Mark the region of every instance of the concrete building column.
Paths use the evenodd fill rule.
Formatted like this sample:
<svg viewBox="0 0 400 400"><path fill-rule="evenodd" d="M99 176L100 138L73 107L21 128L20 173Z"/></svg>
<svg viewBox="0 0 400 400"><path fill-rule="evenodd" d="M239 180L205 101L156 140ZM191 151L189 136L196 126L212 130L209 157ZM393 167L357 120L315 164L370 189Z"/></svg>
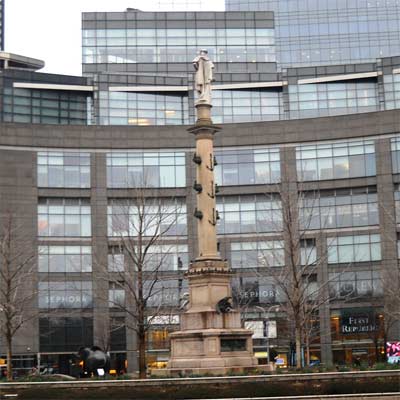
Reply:
<svg viewBox="0 0 400 400"><path fill-rule="evenodd" d="M106 300L108 297L108 283L105 278L104 273L107 267L107 256L108 252L107 233L107 201L106 162L104 154L95 153L91 155L91 203L92 225L92 253L93 265L92 269L93 273L93 297L94 301L93 318L94 333L93 344L103 348L109 346L109 322L108 303Z"/></svg>
<svg viewBox="0 0 400 400"><path fill-rule="evenodd" d="M381 277L384 295L384 304L388 304L392 301L390 294L398 289L399 269L398 264L396 214L393 190L394 185L393 181L391 155L391 146L389 138L375 140L376 152L377 184L380 226L381 244L382 257L381 266ZM396 323L388 332L388 339L392 338L397 340L400 333L400 324Z"/></svg>
<svg viewBox="0 0 400 400"><path fill-rule="evenodd" d="M333 363L332 342L331 331L330 314L329 291L329 285L325 284L329 281L329 273L327 261L328 248L326 235L322 232L318 230L318 234L315 239L317 255L318 265L317 277L318 283L323 289L322 294L323 300L319 308L320 336L321 356L321 362L326 366L331 366Z"/></svg>
<svg viewBox="0 0 400 400"><path fill-rule="evenodd" d="M12 279L12 284L17 286L20 300L27 304L21 308L25 322L13 336L13 355L17 356L23 354L32 356L39 351L39 316L36 309L37 305L38 275L36 275L38 255L37 226L37 213L38 195L36 173L36 165L37 161L36 154L23 151L7 150L2 150L0 160L0 228L2 235L4 230L9 232L6 227L10 217L12 225L11 230L12 235L11 244L11 250L14 251L20 261L27 261L33 258L33 266L29 261L24 270L29 274L27 278L17 283L16 279ZM2 336L0 350L1 354L6 354L6 341ZM0 281L0 286L5 284L4 279ZM31 300L30 293L35 294Z"/></svg>

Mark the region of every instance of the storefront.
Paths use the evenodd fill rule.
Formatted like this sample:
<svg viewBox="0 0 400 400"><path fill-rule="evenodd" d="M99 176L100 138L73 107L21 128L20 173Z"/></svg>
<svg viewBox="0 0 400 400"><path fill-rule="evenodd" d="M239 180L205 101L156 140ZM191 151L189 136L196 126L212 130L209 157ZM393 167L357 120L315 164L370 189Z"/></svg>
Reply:
<svg viewBox="0 0 400 400"><path fill-rule="evenodd" d="M179 324L180 320L179 315L159 315L148 320L151 326L146 336L147 344L147 349L146 360L148 368L154 369L157 368L166 368L170 355L170 340L169 335L170 333L179 329Z"/></svg>
<svg viewBox="0 0 400 400"><path fill-rule="evenodd" d="M383 314L372 308L350 308L331 312L331 326L332 338L333 360L335 364L344 365L353 365L357 366L364 365L371 365L377 362L384 360L384 325Z"/></svg>

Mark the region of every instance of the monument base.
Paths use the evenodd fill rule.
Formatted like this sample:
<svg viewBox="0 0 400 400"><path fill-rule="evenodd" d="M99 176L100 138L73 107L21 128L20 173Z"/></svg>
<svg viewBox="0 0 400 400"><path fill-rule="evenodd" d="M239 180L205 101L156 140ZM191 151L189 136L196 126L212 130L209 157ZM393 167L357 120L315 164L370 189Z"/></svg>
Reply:
<svg viewBox="0 0 400 400"><path fill-rule="evenodd" d="M171 357L165 370L152 371L157 375L170 376L208 375L224 375L232 373L254 372L258 367L258 360L253 356L252 345L252 332L246 329L238 328L228 329L205 329L187 330L171 333ZM231 314L239 314L235 312Z"/></svg>
<svg viewBox="0 0 400 400"><path fill-rule="evenodd" d="M170 376L200 375L204 374L223 375L231 373L254 372L258 367L258 361L253 355L252 336L253 332L241 327L241 321L240 312L231 309L225 310L220 309L218 305L221 300L231 299L231 293L230 280L232 273L226 262L220 259L205 259L199 258L192 263L187 273L189 281L190 308L181 315L181 330L170 334L171 346L171 357L167 365L167 369L155 373Z"/></svg>

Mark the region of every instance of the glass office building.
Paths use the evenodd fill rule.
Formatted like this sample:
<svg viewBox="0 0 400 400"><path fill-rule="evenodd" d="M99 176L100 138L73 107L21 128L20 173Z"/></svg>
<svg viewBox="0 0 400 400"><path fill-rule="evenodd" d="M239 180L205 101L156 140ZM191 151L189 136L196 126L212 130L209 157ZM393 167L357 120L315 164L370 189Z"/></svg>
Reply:
<svg viewBox="0 0 400 400"><path fill-rule="evenodd" d="M400 192L399 188L400 154L399 115L397 109L310 119L221 125L224 130L216 136L215 156L218 162L215 172L219 190L217 197L219 251L236 272L232 281L233 293L245 318L254 329L268 317L276 326L276 335L266 338L264 329L253 338L256 355L263 359L267 340L286 360L290 361L290 322L285 314L284 293L272 275L284 266L289 245L284 237L285 221L289 207L285 193L299 200L295 223L302 235L298 261L301 265L316 266L308 278L310 291L321 283L328 300L319 306L315 316L317 326L311 341L311 354L325 363L352 363L356 357L371 363L380 360L383 347L382 320L388 317L384 301L386 290L396 280L385 277L384 271L397 271L399 255ZM196 206L196 193L193 189L193 139L185 126L69 126L26 123L2 123L0 139L0 187L5 199L0 211L11 201L20 211L25 233L34 240L36 277L28 282L36 296L37 318L29 322L28 333L20 331L15 357L28 357L26 347L32 348L30 367L40 358L44 366L58 365L58 372L70 374L72 355L82 345L102 345L102 337L108 337L113 363L119 370L136 369L135 346L131 316L123 310L127 296L120 281L129 268L129 256L121 243L122 237L134 236L138 215L133 192L143 189L152 195L145 212L145 221L154 219L162 205L168 217L164 222L168 228L160 242L150 248L146 268L153 269L163 260L155 295L148 299L148 317L155 311L161 314L148 331L148 367L162 367L169 354L168 333L179 328L179 299L188 291L185 273L191 260L196 257L196 224L193 216ZM349 317L372 321L367 331L361 329L350 334L343 331ZM395 329L390 335L395 338L399 332Z"/></svg>
<svg viewBox="0 0 400 400"><path fill-rule="evenodd" d="M37 74L25 75L14 71L4 82L2 117L3 121L61 124L138 125L186 125L194 122L193 73L192 60L199 48L207 48L215 66L215 81L213 95L213 118L216 123L231 123L282 120L360 113L398 108L400 103L400 63L399 56L398 1L375 2L353 1L314 2L284 1L234 2L226 1L227 12L196 11L146 12L130 9L123 12L95 13L82 13L82 78Z"/></svg>
<svg viewBox="0 0 400 400"><path fill-rule="evenodd" d="M388 1L383 4L359 2L347 2L345 6L338 2L314 2L310 4L288 1L251 3L227 1L227 12L183 12L159 13L130 10L120 13L84 13L82 22L83 74L100 82L93 111L94 121L99 124L138 125L179 125L193 122L192 60L199 48L207 48L215 64L216 79L213 95L213 118L216 123L228 123L293 119L367 112L396 108L398 104L397 93L398 58L392 56L400 54L397 22L398 4Z"/></svg>
<svg viewBox="0 0 400 400"><path fill-rule="evenodd" d="M27 232L34 242L37 278L30 282L40 313L19 337L15 355L28 358L27 347L47 365L58 364L61 373L70 373L70 357L81 345L99 344L106 336L117 370L135 369L135 343L128 315L121 311L126 295L117 282L101 278L100 265L113 275L125 270L129 262L118 237L133 233L124 210L133 221L137 216L132 200L133 189L151 187L153 207L146 210L150 216L162 203L176 221L162 243L150 249L152 262L164 261L156 296L149 300L149 315L161 305L162 317L156 319L147 336L149 366L162 366L169 353L168 332L179 328L179 299L188 289L184 275L190 260L196 257L196 225L194 215L197 194L193 190L193 138L187 132L187 125L194 123L193 72L192 60L198 48L208 48L215 65L212 118L224 129L216 137L216 180L220 188L217 198L219 251L237 273L232 281L234 297L243 307L243 315L257 331L253 345L261 359L267 342L290 360L290 322L278 306L286 300L267 266L277 271L284 265L288 245L282 228L290 199L300 200L295 223L304 235L298 247L300 265L319 265L309 279L309 288L323 286L327 301L319 307L315 317L317 328L313 335L310 352L324 363L351 364L357 356L369 364L382 358L386 294L391 283L383 272L397 271L400 251L400 115L400 58L395 37L397 2L315 1L307 1L227 2L228 12L143 12L131 9L115 13L83 13L83 78L36 73L40 66L25 70L4 65L0 78L1 107L0 164L0 188L5 197L22 210ZM276 336L265 336L266 317L276 324ZM365 320L350 334L346 331L349 319ZM390 336L397 340L400 330L396 326ZM356 51L357 42L365 54ZM239 5L247 10L233 10Z"/></svg>
<svg viewBox="0 0 400 400"><path fill-rule="evenodd" d="M226 0L226 11L273 11L275 16L277 60L280 69L301 66L332 65L365 62L374 62L376 59L400 54L400 0Z"/></svg>

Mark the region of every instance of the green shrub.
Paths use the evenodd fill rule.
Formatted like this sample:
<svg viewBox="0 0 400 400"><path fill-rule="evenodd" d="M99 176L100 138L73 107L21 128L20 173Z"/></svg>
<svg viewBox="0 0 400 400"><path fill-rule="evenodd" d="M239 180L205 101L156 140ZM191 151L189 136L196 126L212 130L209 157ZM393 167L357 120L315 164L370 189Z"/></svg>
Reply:
<svg viewBox="0 0 400 400"><path fill-rule="evenodd" d="M381 363L376 363L373 367L374 370L387 370L400 369L400 365L396 364L392 364L385 362L379 362Z"/></svg>
<svg viewBox="0 0 400 400"><path fill-rule="evenodd" d="M340 372L347 372L351 371L351 368L349 366L345 365L340 365L337 367L337 371Z"/></svg>

